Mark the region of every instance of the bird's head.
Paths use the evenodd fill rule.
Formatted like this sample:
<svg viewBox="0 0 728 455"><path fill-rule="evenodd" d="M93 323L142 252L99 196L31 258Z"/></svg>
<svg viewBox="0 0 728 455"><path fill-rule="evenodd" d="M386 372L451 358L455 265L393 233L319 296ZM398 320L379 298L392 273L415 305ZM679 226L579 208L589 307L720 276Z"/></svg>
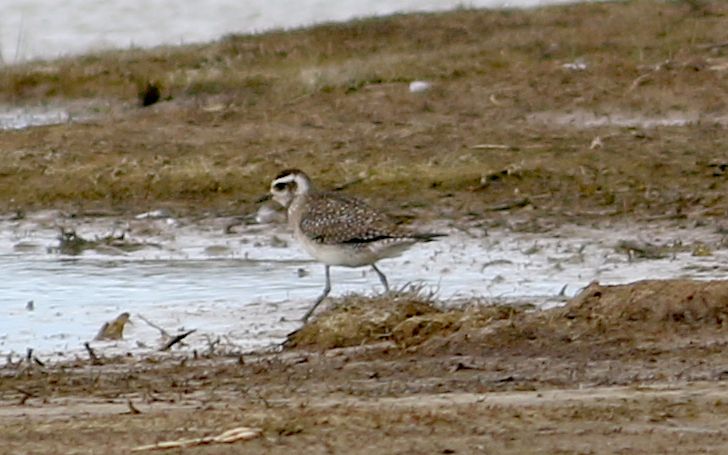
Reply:
<svg viewBox="0 0 728 455"><path fill-rule="evenodd" d="M284 207L288 207L296 196L304 195L312 189L312 184L310 179L304 172L297 169L287 169L278 174L271 184L270 191L270 197Z"/></svg>

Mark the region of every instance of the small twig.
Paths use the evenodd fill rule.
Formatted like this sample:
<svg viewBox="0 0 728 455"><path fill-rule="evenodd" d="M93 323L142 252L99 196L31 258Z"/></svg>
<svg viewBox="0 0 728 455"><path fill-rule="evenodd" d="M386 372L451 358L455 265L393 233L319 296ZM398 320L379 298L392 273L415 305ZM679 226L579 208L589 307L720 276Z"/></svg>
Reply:
<svg viewBox="0 0 728 455"><path fill-rule="evenodd" d="M478 367L473 365L469 365L462 362L457 362L457 364L453 365L450 369L451 373L463 370L479 370L482 369Z"/></svg>
<svg viewBox="0 0 728 455"><path fill-rule="evenodd" d="M167 331L154 323L150 321L140 314L136 315L143 321L152 327L158 330L161 334L164 339L168 339L172 337Z"/></svg>
<svg viewBox="0 0 728 455"><path fill-rule="evenodd" d="M262 433L262 429L258 428L244 427L237 427L215 436L209 436L198 438L181 439L170 441L163 441L152 444L135 447L130 450L133 452L164 450L173 448L182 449L200 445L217 444L229 444L241 441L247 441L259 437Z"/></svg>
<svg viewBox="0 0 728 455"><path fill-rule="evenodd" d="M127 403L129 410L129 414L136 415L141 414L141 411L137 408L134 405L130 399L127 399Z"/></svg>
<svg viewBox="0 0 728 455"><path fill-rule="evenodd" d="M645 82L651 77L654 72L654 71L649 73L643 74L638 77L634 79L627 91L628 92L634 91L634 90Z"/></svg>
<svg viewBox="0 0 728 455"><path fill-rule="evenodd" d="M665 69L670 69L673 65L675 63L668 59L651 67L650 68L649 72L641 75L634 79L630 86L627 90L628 93L636 89L648 80L655 74Z"/></svg>
<svg viewBox="0 0 728 455"><path fill-rule="evenodd" d="M568 286L568 284L564 284L559 293L558 294L559 297L566 297L566 290Z"/></svg>
<svg viewBox="0 0 728 455"><path fill-rule="evenodd" d="M728 41L724 41L722 42L721 42L709 44L698 45L697 48L701 50L709 50L718 49L724 47L728 47Z"/></svg>
<svg viewBox="0 0 728 455"><path fill-rule="evenodd" d="M36 394L33 393L20 387L15 386L14 389L19 392L23 395L20 400L19 399L18 405L24 405L26 401L30 398L36 397Z"/></svg>
<svg viewBox="0 0 728 455"><path fill-rule="evenodd" d="M298 334L303 328L304 327L300 327L300 328L294 330L286 335L286 338L280 343L279 343L277 347L282 348L287 348L295 346L296 341L295 339Z"/></svg>
<svg viewBox="0 0 728 455"><path fill-rule="evenodd" d="M364 180L362 179L364 178L356 178L354 179L346 182L334 188L333 187L333 191L341 191L346 189Z"/></svg>
<svg viewBox="0 0 728 455"><path fill-rule="evenodd" d="M284 106L288 107L301 101L313 95L311 94L313 93L308 93L294 98L285 103Z"/></svg>
<svg viewBox="0 0 728 455"><path fill-rule="evenodd" d="M95 364L100 364L101 362L100 358L99 358L91 347L89 343L90 342L86 342L85 341L84 346L88 353L92 363Z"/></svg>
<svg viewBox="0 0 728 455"><path fill-rule="evenodd" d="M491 211L504 211L509 210L515 208L520 208L528 206L532 202L527 198L524 198L516 200L495 205L487 208L486 210Z"/></svg>
<svg viewBox="0 0 728 455"><path fill-rule="evenodd" d="M179 334L175 336L166 343L165 344L160 350L161 351L165 351L169 350L172 346L178 343L194 332L196 332L196 329L193 329L186 332Z"/></svg>
<svg viewBox="0 0 728 455"><path fill-rule="evenodd" d="M270 409L271 408L271 404L269 402L259 391L255 391L255 395L257 395L257 398L261 400L266 408Z"/></svg>
<svg viewBox="0 0 728 455"><path fill-rule="evenodd" d="M513 148L512 146L504 144L490 144L486 143L484 144L476 144L469 147L469 148L473 149L486 150L494 149L501 150L509 150Z"/></svg>
<svg viewBox="0 0 728 455"><path fill-rule="evenodd" d="M204 335L206 342L207 340L208 347L207 356L212 356L215 352L216 347L220 344L221 340L219 336L218 336L213 339L212 335L206 334Z"/></svg>

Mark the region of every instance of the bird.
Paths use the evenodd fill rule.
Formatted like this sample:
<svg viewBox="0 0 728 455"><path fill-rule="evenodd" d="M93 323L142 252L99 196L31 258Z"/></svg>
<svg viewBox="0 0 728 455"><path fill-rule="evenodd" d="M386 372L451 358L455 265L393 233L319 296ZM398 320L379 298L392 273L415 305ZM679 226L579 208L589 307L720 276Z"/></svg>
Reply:
<svg viewBox="0 0 728 455"><path fill-rule="evenodd" d="M272 180L269 193L263 199L273 199L287 210L288 224L293 231L294 237L307 253L325 266L325 285L322 293L303 317L304 325L331 290L330 266L358 267L369 266L376 272L386 292L390 292L387 278L375 263L381 259L396 257L415 244L432 241L447 234L414 232L399 225L387 215L371 207L360 199L340 193L318 191L306 173L298 169L287 169L282 171Z"/></svg>

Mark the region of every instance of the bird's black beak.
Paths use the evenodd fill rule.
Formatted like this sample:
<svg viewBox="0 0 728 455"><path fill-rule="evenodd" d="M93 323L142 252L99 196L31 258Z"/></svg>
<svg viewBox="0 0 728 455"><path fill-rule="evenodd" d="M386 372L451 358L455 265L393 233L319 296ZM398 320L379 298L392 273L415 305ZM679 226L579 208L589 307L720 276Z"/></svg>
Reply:
<svg viewBox="0 0 728 455"><path fill-rule="evenodd" d="M268 193L263 196L257 199L256 202L257 203L262 203L267 201L271 199L272 197L273 196L269 193Z"/></svg>

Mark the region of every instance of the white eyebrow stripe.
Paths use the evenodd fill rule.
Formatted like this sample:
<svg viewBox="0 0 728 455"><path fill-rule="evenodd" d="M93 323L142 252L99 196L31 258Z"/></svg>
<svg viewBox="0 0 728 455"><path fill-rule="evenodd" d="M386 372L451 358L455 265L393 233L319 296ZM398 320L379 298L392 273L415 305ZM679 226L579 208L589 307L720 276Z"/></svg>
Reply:
<svg viewBox="0 0 728 455"><path fill-rule="evenodd" d="M291 174L284 176L277 179L273 182L273 184L282 183L289 183L294 181L295 180L295 176Z"/></svg>

